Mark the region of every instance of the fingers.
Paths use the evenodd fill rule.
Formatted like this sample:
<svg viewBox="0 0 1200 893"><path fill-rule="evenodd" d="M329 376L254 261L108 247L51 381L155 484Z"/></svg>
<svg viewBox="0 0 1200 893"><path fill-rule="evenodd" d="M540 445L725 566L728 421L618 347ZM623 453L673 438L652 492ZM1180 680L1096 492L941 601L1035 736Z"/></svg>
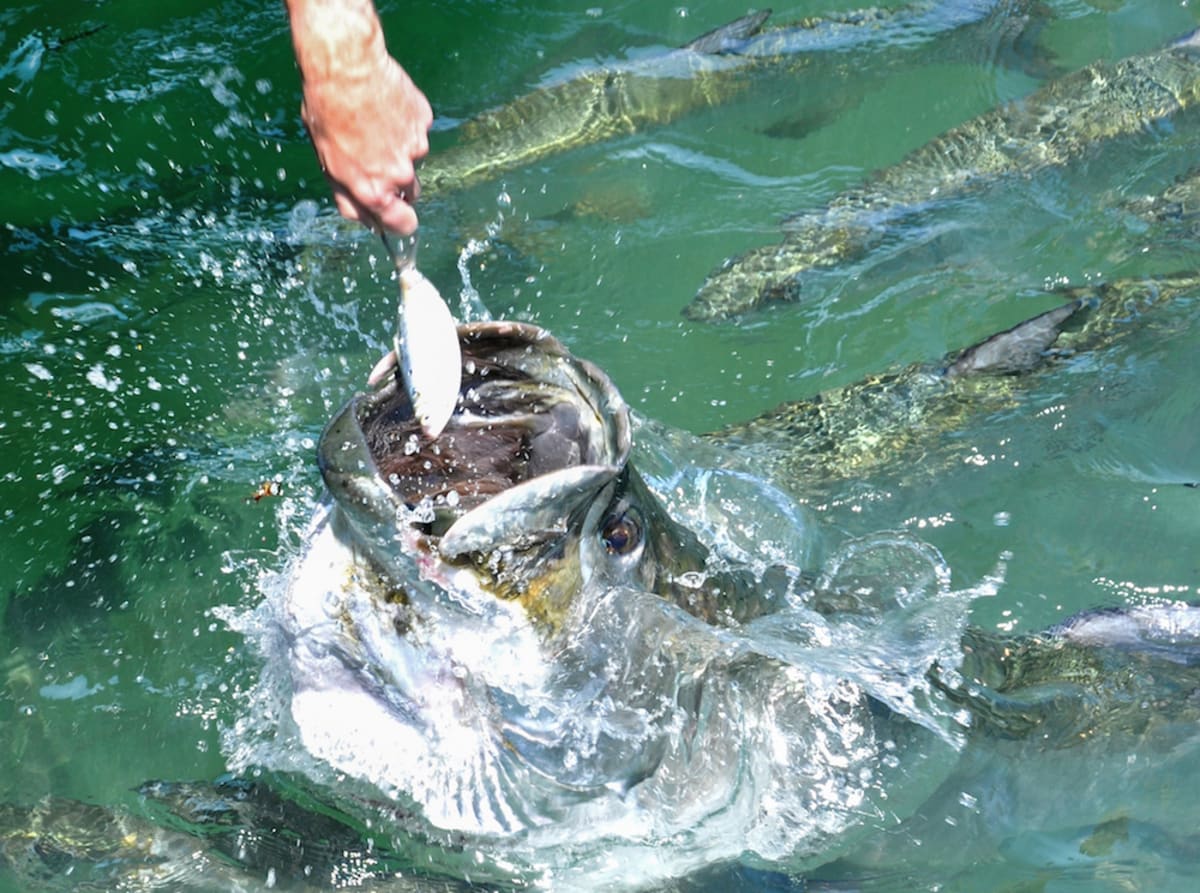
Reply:
<svg viewBox="0 0 1200 893"><path fill-rule="evenodd" d="M377 215L378 221L385 230L405 236L411 235L417 230L418 220L415 209L403 195L394 195L379 211Z"/></svg>
<svg viewBox="0 0 1200 893"><path fill-rule="evenodd" d="M409 235L417 229L417 215L413 205L421 192L414 164L428 152L428 129L432 121L432 110L427 100L395 60L386 55L377 60L376 74L370 78L305 80L301 114L341 215L372 227Z"/></svg>
<svg viewBox="0 0 1200 893"><path fill-rule="evenodd" d="M337 184L333 184L334 201L339 212L345 219L361 222L369 226L375 217L369 213L365 207L361 205L344 189Z"/></svg>
<svg viewBox="0 0 1200 893"><path fill-rule="evenodd" d="M393 232L406 236L412 235L418 228L418 217L407 192L363 193L357 196L344 186L331 180L335 203L340 214L347 219L360 222L372 228ZM420 188L414 179L411 200L415 200Z"/></svg>

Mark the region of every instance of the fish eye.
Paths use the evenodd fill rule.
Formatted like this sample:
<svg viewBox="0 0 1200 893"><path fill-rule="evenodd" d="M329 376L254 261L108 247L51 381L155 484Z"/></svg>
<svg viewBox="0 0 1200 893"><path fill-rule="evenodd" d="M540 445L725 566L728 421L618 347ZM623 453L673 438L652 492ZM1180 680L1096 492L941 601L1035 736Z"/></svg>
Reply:
<svg viewBox="0 0 1200 893"><path fill-rule="evenodd" d="M621 556L628 555L640 546L643 538L643 528L639 513L632 508L609 517L602 530L601 537L608 554Z"/></svg>

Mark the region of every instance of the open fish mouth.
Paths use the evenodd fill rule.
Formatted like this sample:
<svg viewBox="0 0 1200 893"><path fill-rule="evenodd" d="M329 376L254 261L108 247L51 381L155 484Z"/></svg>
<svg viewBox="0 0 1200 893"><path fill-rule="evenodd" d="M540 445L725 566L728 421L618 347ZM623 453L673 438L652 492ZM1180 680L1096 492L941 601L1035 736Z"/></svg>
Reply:
<svg viewBox="0 0 1200 893"><path fill-rule="evenodd" d="M631 447L630 411L606 375L535 325L489 321L459 327L463 364L459 402L446 428L433 441L423 436L403 388L393 381L350 400L329 422L318 446L319 464L334 505L320 513L307 549L289 579L285 612L291 711L306 754L416 806L433 829L505 834L554 821L571 802L606 796L610 786L649 774L662 748L644 748L640 737L627 749L572 770L563 769L561 751L585 733L607 742L625 714L588 725L579 719L593 692L563 683L592 652L587 641L574 641L575 662L560 670L545 647L547 633L560 632L605 547L584 534L601 529L607 508L623 502ZM546 691L561 692L562 706L551 710Z"/></svg>
<svg viewBox="0 0 1200 893"><path fill-rule="evenodd" d="M572 356L562 344L538 326L510 322L482 322L459 327L463 359L462 382L457 408L443 432L435 440L424 438L404 391L394 380L349 402L329 423L319 445L319 465L331 495L386 570L395 558L398 534L414 550L451 561L504 548L524 550L578 528L591 501L625 468L631 449L629 410L610 380L597 366Z"/></svg>

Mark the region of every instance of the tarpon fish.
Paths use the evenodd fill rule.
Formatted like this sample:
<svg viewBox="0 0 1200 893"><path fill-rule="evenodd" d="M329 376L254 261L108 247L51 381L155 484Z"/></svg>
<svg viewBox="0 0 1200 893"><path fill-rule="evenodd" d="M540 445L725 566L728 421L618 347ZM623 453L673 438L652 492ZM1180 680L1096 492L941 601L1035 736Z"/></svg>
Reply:
<svg viewBox="0 0 1200 893"><path fill-rule="evenodd" d="M744 793L727 773L703 770L704 760L737 761L717 719L699 720L693 711L740 711L707 672L716 665L748 686L767 685L741 631L778 628L801 601L815 617L846 614L846 592L806 590L788 568L743 567L715 555L696 533L674 519L631 462L633 426L627 406L606 376L536 326L480 322L460 329L465 365L461 405L441 438L422 441L401 390L392 384L353 399L331 421L319 447L321 469L334 503L316 522L311 550L292 576L287 623L292 632L292 713L306 749L330 765L419 805L414 835L513 840L518 850L557 840L555 827L596 826L631 797L657 814L647 845L711 820ZM751 422L708 435L712 441L750 456L751 466L801 494L821 476L855 476L871 461L900 460L922 435L930 444L973 410L984 412L1012 402L1034 373L1063 354L1101 346L1120 336L1128 314L1200 289L1200 277L1185 275L1142 283L1126 282L1069 293L1067 302L937 363L916 366L808 401L786 405ZM979 714L978 730L1042 732L1039 746L1102 720L1107 694L1101 680L1081 694L1089 708L1072 719L1063 702L1039 718L1020 692L1078 683L1073 669L1181 649L1164 662L1177 670L1200 655L1200 612L1147 610L1075 619L1050 634L1003 641L970 632L973 678L994 679L1006 695L997 702L947 668L926 667L931 685L951 702ZM838 722L893 742L945 731L935 720L870 706L883 695L843 666L855 683L836 697ZM862 753L837 750L817 709L796 690L798 720L837 752L830 766L807 768L833 786L866 769ZM803 861L823 846L823 834L798 826L794 854ZM856 809L832 804L825 820L846 830L858 821ZM817 648L806 671L812 684L826 672ZM688 630L727 630L700 644ZM659 610L683 624L667 634ZM1192 631L1166 645L1170 629Z"/></svg>
<svg viewBox="0 0 1200 893"><path fill-rule="evenodd" d="M456 412L439 438L428 440L395 379L352 399L329 421L317 450L331 500L318 513L279 604L284 653L278 654L293 729L317 784L272 791L269 781L144 787L148 817L63 801L0 809L0 857L26 879L55 875L119 889L267 889L289 880L392 891L463 888L442 875L496 885L613 889L634 885L612 847L670 877L747 854L795 875L817 869L875 823L901 846L894 822L912 816L954 760L948 742L1016 748L1020 761L1097 742L1107 755L1147 727L1147 706L1166 734L1189 734L1200 689L1200 610L1176 603L1085 613L1041 634L1005 637L966 628L961 605L904 607L863 589L803 580L789 567L753 567L729 560L676 518L633 465L635 420L610 378L535 325L489 321L462 326L463 384ZM1063 292L1063 303L960 352L779 409L708 437L799 495L822 479L857 476L874 462L902 462L974 413L1006 405L1062 355L1104 347L1129 330L1128 317L1200 290L1200 276L1189 274ZM886 660L872 631L880 614L914 612ZM906 673L902 666L932 627L940 644ZM834 649L827 639L840 625L861 637L861 647ZM897 677L936 706L924 709L895 696Z"/></svg>
<svg viewBox="0 0 1200 893"><path fill-rule="evenodd" d="M462 188L561 152L672 122L695 112L727 103L749 88L756 74L784 66L802 68L813 54L889 45L915 46L953 30L985 20L1006 4L1001 0L916 0L894 9L867 9L804 19L792 24L763 28L771 11L754 12L700 37L681 48L649 58L587 70L561 82L549 84L496 109L470 119L457 128L457 143L446 148L436 148L418 172L426 196L442 190Z"/></svg>
<svg viewBox="0 0 1200 893"><path fill-rule="evenodd" d="M786 222L783 242L755 249L730 259L708 276L683 315L700 321L732 316L775 301L793 301L799 296L805 271L835 266L866 254L892 227L917 214L932 211L941 203L996 183L1004 177L1027 176L1076 161L1104 142L1139 133L1195 105L1200 92L1200 32L1194 32L1164 49L1114 62L1098 62L1049 83L1023 99L1006 104L946 132L858 186L836 195L823 210L802 214Z"/></svg>
<svg viewBox="0 0 1200 893"><path fill-rule="evenodd" d="M843 482L902 467L932 477L955 463L970 461L970 447L955 441L938 442L937 433L959 430L969 418L1009 408L1028 387L1029 372L1052 367L1058 360L1113 343L1131 330L1128 318L1200 291L1200 274L1183 273L1153 278L1120 279L1100 284L1061 288L1052 293L1068 302L937 363L917 364L822 393L815 397L786 403L748 422L732 425L708 436L717 442L751 452L762 471L792 489L800 499L816 500Z"/></svg>

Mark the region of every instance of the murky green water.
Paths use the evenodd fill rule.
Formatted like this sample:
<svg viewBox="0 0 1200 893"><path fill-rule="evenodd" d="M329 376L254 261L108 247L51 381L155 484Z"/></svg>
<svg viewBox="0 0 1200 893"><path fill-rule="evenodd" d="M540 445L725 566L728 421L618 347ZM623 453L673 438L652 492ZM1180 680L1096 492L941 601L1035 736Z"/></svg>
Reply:
<svg viewBox="0 0 1200 893"><path fill-rule="evenodd" d="M137 3L9 4L0 12L0 243L3 472L0 476L0 800L29 802L50 794L104 803L135 803L134 786L149 778L208 779L225 771L222 735L250 710L256 658L211 610L216 606L252 607L260 596L259 575L284 568L321 490L312 452L325 420L361 383L391 334L396 300L373 239L336 221L297 117L298 89L279 3ZM813 207L948 128L1031 89L1050 72L1147 51L1196 27L1200 14L1178 0L1053 0L1029 42L988 26L909 46L868 46L762 76L732 104L516 169L497 181L434 195L422 205L422 268L448 295L474 287L492 314L536 321L608 371L639 414L698 433L894 365L935 358L1057 303L1044 286L1195 269L1196 227L1185 215L1146 224L1121 202L1161 191L1200 158L1200 121L1194 113L1102 147L1068 167L1002 182L902 228L869 258L814 276L801 301L722 325L684 322L678 312L723 258L778 240L781 217ZM1191 295L1132 322L1127 337L1040 380L1025 399L950 434L978 456L932 477L888 467L810 507L827 544L882 530L907 530L940 550L959 587L970 587L1008 556L1004 585L972 608L976 625L1018 632L1042 628L1086 607L1194 597L1200 573L1200 459L1200 407ZM747 11L741 4L462 2L383 4L390 45L429 95L439 119L433 153L456 142L456 124L578 67L678 45ZM1029 856L1040 882L1055 890L1178 889L1196 863L1136 836L1107 863L1061 876ZM856 6L815 0L775 10L778 21ZM1021 855L1011 856L994 881L1027 877ZM281 498L252 498L265 480L282 482ZM1200 795L1200 773L1176 781Z"/></svg>

